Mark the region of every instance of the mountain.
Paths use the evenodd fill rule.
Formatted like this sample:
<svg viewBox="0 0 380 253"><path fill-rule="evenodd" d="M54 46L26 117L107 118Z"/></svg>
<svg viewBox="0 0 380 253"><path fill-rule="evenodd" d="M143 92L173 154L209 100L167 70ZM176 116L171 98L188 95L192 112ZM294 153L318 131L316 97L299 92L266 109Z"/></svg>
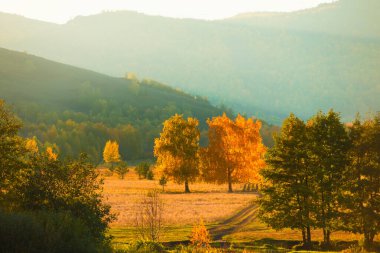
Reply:
<svg viewBox="0 0 380 253"><path fill-rule="evenodd" d="M378 24L380 20L379 12L380 4L379 0L340 0L332 3L322 4L315 8L298 11L290 13L248 13L240 14L227 20L227 22L242 25L242 24L257 27L282 30L291 30L340 36L369 38L380 39L380 28Z"/></svg>
<svg viewBox="0 0 380 253"><path fill-rule="evenodd" d="M56 25L7 14L0 14L0 28L2 32L0 39L0 46L21 51L25 51L57 61L89 69L114 76L122 76L127 72L133 72L144 77L151 77L195 95L206 96L214 104L224 104L237 111L258 117L277 124L291 112L306 119L320 109L325 110L332 108L342 113L343 120L350 121L357 112L364 113L380 109L380 72L377 68L380 64L380 47L379 16L380 0L343 0L329 4L325 4L312 9L291 13L281 13L247 14L223 20L211 21L166 18L125 11L110 12L84 17L78 17L63 25Z"/></svg>
<svg viewBox="0 0 380 253"><path fill-rule="evenodd" d="M123 158L129 160L152 159L153 140L157 137L162 128L163 121L176 113L182 114L186 117L193 116L199 119L203 145L207 140L207 134L206 119L214 116L221 115L225 109L213 107L206 99L189 95L183 92L152 80L138 80L132 76L125 78L116 78L90 71L51 61L25 53L12 51L0 48L0 99L4 99L7 103L11 105L24 124L21 134L26 137L37 136L41 146L55 145L61 156L67 157L83 152L87 152L95 163L101 161L104 144L109 139L117 140L120 145L121 153ZM262 129L263 138L266 145L271 145L273 141L271 135L278 128L264 123ZM234 116L228 109L227 114Z"/></svg>

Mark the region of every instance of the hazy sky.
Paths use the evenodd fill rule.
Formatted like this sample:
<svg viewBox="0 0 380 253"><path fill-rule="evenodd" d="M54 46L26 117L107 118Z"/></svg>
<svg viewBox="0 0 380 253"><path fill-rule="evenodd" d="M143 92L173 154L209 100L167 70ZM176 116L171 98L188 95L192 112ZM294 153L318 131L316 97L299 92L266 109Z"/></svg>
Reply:
<svg viewBox="0 0 380 253"><path fill-rule="evenodd" d="M13 13L36 19L59 23L63 23L79 15L87 15L99 13L105 10L111 11L116 10L132 10L148 14L184 18L211 19L218 19L232 16L243 12L266 11L291 11L313 7L321 3L332 2L335 0L0 0L0 11L3 12Z"/></svg>

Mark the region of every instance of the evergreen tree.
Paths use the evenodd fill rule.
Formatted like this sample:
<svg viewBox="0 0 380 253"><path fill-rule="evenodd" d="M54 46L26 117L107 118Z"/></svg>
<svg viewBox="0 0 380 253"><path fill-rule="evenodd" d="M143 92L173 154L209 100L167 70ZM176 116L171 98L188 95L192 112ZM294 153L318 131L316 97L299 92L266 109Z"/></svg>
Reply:
<svg viewBox="0 0 380 253"><path fill-rule="evenodd" d="M310 165L312 166L314 178L314 190L316 194L316 211L317 227L322 228L324 237L324 247L330 247L330 235L337 227L337 223L339 212L338 198L340 194L342 185L344 180L343 175L345 168L348 163L347 158L347 153L349 146L348 136L344 126L340 121L340 117L338 113L331 110L326 114L319 112L307 122L307 129L310 148Z"/></svg>
<svg viewBox="0 0 380 253"><path fill-rule="evenodd" d="M276 229L288 228L301 230L304 245L308 248L311 246L311 227L316 223L312 217L313 187L312 183L313 173L309 167L308 146L306 127L303 121L291 114L284 122L282 126L281 133L274 138L275 142L274 147L267 152L266 163L270 166L261 172L266 182L262 190L263 196L260 200L260 216L262 220Z"/></svg>
<svg viewBox="0 0 380 253"><path fill-rule="evenodd" d="M341 202L343 209L341 216L343 221L345 230L356 233L360 233L364 235L364 247L368 250L372 250L374 237L379 233L380 229L380 115L379 112L375 118L366 120L362 124L359 119L355 120L352 126L349 130L349 135L352 145L348 154L350 162L344 174L344 186L341 192L342 196Z"/></svg>

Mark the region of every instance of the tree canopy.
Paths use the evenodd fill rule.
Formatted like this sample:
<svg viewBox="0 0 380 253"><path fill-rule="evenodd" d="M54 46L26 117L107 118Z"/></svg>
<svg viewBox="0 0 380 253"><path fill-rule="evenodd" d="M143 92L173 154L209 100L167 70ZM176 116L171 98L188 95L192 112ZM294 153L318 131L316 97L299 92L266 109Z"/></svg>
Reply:
<svg viewBox="0 0 380 253"><path fill-rule="evenodd" d="M185 192L190 192L189 183L195 180L199 174L198 163L198 154L200 134L198 127L198 120L190 117L185 120L182 115L176 114L164 122L162 131L159 138L155 139L154 154L157 158L157 165L164 175L178 183L185 183Z"/></svg>
<svg viewBox="0 0 380 253"><path fill-rule="evenodd" d="M207 147L201 149L201 160L202 174L205 180L211 182L224 183L228 183L228 190L232 193L232 183L237 182L249 182L258 183L260 179L259 170L265 166L264 157L266 147L263 145L259 130L261 126L261 122L250 119L246 119L239 114L234 121L228 118L226 114L221 115L223 116L215 117L207 121L209 128L208 135L209 139L209 143Z"/></svg>

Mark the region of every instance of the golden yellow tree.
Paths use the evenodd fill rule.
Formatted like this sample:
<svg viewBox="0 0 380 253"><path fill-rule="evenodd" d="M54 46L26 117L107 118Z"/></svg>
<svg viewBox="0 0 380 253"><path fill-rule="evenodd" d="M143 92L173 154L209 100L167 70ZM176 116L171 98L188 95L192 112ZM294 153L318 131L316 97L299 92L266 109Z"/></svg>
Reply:
<svg viewBox="0 0 380 253"><path fill-rule="evenodd" d="M192 245L193 245L199 248L209 248L210 246L211 238L209 233L206 227L201 219L199 224L194 226L192 232L190 240Z"/></svg>
<svg viewBox="0 0 380 253"><path fill-rule="evenodd" d="M26 139L26 141L25 146L27 150L34 154L37 154L39 150L38 147L37 142L35 138L30 138Z"/></svg>
<svg viewBox="0 0 380 253"><path fill-rule="evenodd" d="M52 160L56 161L58 157L58 154L53 151L52 147L47 147L46 152L47 155L50 160Z"/></svg>
<svg viewBox="0 0 380 253"><path fill-rule="evenodd" d="M194 181L199 174L198 165L198 154L200 134L198 127L198 120L190 117L185 120L182 115L176 114L164 122L162 131L159 138L155 138L154 154L157 159L157 167L161 170L162 174L172 179L176 182L185 184L185 192L190 192L189 186L189 182Z"/></svg>
<svg viewBox="0 0 380 253"><path fill-rule="evenodd" d="M246 119L239 114L234 121L230 119L224 113L223 116L215 117L207 122L209 126L209 130L208 134L209 140L209 144L207 148L202 148L200 152L202 173L205 180L210 182L223 183L228 183L228 191L232 193L232 183L237 182L251 182L258 183L260 179L259 170L266 165L263 159L266 149L262 142L260 134L261 122L250 119Z"/></svg>
<svg viewBox="0 0 380 253"><path fill-rule="evenodd" d="M115 163L120 162L120 160L119 145L116 141L112 141L110 140L106 142L105 147L103 153L103 158L106 163L111 163L113 169L114 162Z"/></svg>

